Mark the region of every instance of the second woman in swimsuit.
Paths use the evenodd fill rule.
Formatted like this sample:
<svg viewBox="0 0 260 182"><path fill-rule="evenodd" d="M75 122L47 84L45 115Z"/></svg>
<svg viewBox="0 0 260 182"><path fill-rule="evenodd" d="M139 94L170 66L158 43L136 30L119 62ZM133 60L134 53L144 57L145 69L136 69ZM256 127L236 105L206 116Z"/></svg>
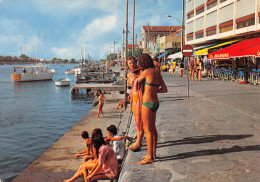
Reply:
<svg viewBox="0 0 260 182"><path fill-rule="evenodd" d="M146 136L147 146L147 154L142 161L138 162L140 165L149 163L154 162L154 160L156 156L156 150L157 140L158 136L155 124L156 117L156 113L159 107L158 93L165 93L168 91L165 82L164 82L160 73L155 67L152 59L149 54L142 54L138 59L138 64L145 69L140 76L139 75L138 82L140 83L144 81L145 86L144 89L142 107L142 119L144 132Z"/></svg>

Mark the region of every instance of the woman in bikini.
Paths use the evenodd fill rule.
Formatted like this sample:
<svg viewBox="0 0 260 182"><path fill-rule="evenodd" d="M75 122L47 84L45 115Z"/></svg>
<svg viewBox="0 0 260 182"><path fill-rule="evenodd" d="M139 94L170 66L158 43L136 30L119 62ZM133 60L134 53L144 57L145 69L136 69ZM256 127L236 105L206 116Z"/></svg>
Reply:
<svg viewBox="0 0 260 182"><path fill-rule="evenodd" d="M99 117L100 114L102 114L102 119L103 117L103 108L105 96L104 95L101 91L102 90L98 90L97 93L99 95L99 99L98 112L96 117Z"/></svg>
<svg viewBox="0 0 260 182"><path fill-rule="evenodd" d="M156 117L156 113L159 107L158 93L165 93L168 91L165 83L163 80L161 75L159 71L155 69L153 62L149 54L143 54L138 58L138 62L139 66L144 68L145 69L140 76L139 75L138 82L140 83L144 82L144 91L142 99L142 119L144 132L146 136L147 146L147 154L142 161L138 162L139 165L150 163L154 162L154 160L156 157L156 150L157 140L158 136L155 124Z"/></svg>
<svg viewBox="0 0 260 182"><path fill-rule="evenodd" d="M139 104L138 100L141 99L140 102L142 102L142 98L138 96L140 96L139 89L136 89L135 85L134 87L134 83L139 75L141 71L142 70L135 70L135 69L137 65L137 60L132 56L128 56L127 59L128 66L130 70L128 82L131 87L130 99L131 107L136 125L137 137L136 142L129 147L127 148L130 150L131 150L135 151L140 150L144 133L141 121L141 115L140 117L141 112L141 108L139 106L138 108Z"/></svg>

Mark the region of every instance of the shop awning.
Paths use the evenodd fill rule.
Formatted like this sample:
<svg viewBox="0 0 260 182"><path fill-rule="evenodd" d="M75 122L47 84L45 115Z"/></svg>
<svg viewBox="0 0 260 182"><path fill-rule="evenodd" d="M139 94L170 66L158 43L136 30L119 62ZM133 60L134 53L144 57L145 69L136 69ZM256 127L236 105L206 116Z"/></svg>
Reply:
<svg viewBox="0 0 260 182"><path fill-rule="evenodd" d="M210 49L219 48L223 46L231 44L240 41L238 40L232 40L234 41L230 41L222 43L209 47L196 51L195 50L195 55L208 55L208 50Z"/></svg>
<svg viewBox="0 0 260 182"><path fill-rule="evenodd" d="M167 51L165 51L165 52L158 56L157 58L160 58L164 56L169 52Z"/></svg>
<svg viewBox="0 0 260 182"><path fill-rule="evenodd" d="M208 59L228 59L232 57L238 57L253 56L260 57L260 37L258 38L247 39L232 45L220 50L214 52L209 54L208 57Z"/></svg>
<svg viewBox="0 0 260 182"><path fill-rule="evenodd" d="M183 56L182 52L179 52L172 54L167 57L169 59L173 59L182 58Z"/></svg>

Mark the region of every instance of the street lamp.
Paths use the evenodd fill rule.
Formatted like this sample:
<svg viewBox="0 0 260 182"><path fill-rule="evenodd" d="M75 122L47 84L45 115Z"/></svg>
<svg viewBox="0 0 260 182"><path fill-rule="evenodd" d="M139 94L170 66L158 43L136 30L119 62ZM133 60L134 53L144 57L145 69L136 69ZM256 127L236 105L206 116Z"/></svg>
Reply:
<svg viewBox="0 0 260 182"><path fill-rule="evenodd" d="M184 27L183 23L183 19L182 17L182 21L177 18L174 17L170 15L166 15L167 18L172 18L176 20L177 20L182 23L181 28L181 51L184 43L184 32L183 34Z"/></svg>

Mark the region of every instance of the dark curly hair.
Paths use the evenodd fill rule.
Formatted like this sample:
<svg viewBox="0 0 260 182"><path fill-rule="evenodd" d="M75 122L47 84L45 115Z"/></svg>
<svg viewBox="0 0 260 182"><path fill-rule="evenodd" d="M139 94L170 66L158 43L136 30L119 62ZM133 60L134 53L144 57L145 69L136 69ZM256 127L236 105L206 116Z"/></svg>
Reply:
<svg viewBox="0 0 260 182"><path fill-rule="evenodd" d="M99 149L102 145L106 145L105 141L104 140L102 132L100 128L97 128L93 130L92 133L92 143L93 143L95 148L96 148L98 154Z"/></svg>
<svg viewBox="0 0 260 182"><path fill-rule="evenodd" d="M141 55L140 55L138 59L138 65L139 67L143 67L144 69L153 68L155 67L152 59L150 55L146 53Z"/></svg>

